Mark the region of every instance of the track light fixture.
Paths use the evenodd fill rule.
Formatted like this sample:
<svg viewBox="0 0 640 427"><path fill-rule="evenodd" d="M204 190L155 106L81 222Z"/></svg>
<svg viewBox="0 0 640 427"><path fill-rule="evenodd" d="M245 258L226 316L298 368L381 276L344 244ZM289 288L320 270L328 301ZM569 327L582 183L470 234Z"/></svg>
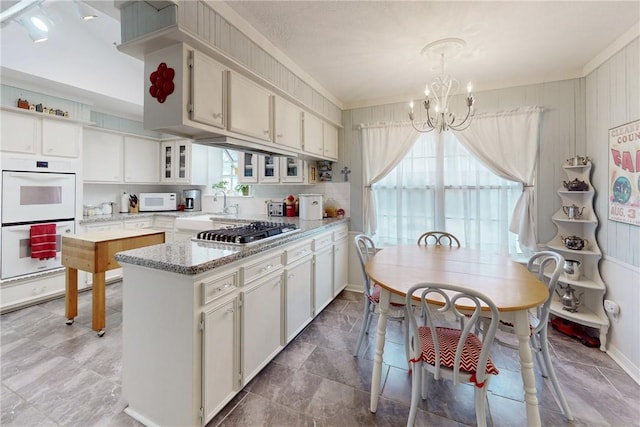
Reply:
<svg viewBox="0 0 640 427"><path fill-rule="evenodd" d="M38 6L26 12L19 20L19 23L26 29L30 37L34 43L42 42L47 40L51 29L53 28L53 23L46 15L40 6Z"/></svg>
<svg viewBox="0 0 640 427"><path fill-rule="evenodd" d="M85 21L88 21L97 18L98 16L91 8L81 1L79 0L74 0L75 5L78 13L81 19Z"/></svg>

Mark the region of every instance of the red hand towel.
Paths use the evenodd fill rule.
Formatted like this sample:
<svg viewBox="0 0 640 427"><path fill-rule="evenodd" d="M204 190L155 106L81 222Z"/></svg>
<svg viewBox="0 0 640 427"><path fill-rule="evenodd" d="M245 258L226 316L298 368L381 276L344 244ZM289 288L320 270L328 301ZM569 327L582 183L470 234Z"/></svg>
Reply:
<svg viewBox="0 0 640 427"><path fill-rule="evenodd" d="M42 260L56 257L56 224L42 224L31 226L30 231L31 258Z"/></svg>

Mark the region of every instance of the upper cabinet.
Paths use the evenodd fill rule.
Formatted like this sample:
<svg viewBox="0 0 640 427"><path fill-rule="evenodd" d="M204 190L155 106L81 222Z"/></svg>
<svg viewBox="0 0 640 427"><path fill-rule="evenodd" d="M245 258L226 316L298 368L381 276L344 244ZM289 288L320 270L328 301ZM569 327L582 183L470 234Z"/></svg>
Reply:
<svg viewBox="0 0 640 427"><path fill-rule="evenodd" d="M89 128L83 131L83 180L87 182L110 182L119 183L123 182L124 150L124 141L122 135Z"/></svg>
<svg viewBox="0 0 640 427"><path fill-rule="evenodd" d="M229 130L266 141L271 141L271 102L272 97L270 92L252 81L234 72L231 72L229 86Z"/></svg>
<svg viewBox="0 0 640 427"><path fill-rule="evenodd" d="M42 154L46 155L76 158L80 156L80 150L82 139L82 126L76 123L68 123L61 120L57 120L43 119L42 126Z"/></svg>
<svg viewBox="0 0 640 427"><path fill-rule="evenodd" d="M82 128L82 123L68 118L61 118L56 116L50 117L41 113L32 112L27 109L23 112L18 109L3 108L1 116L1 129L2 151L29 154L40 154L46 156L77 158L81 156Z"/></svg>
<svg viewBox="0 0 640 427"><path fill-rule="evenodd" d="M36 154L40 144L39 144L41 132L41 121L34 115L20 113L8 111L2 111L1 118L1 125L0 129L1 133L2 151L32 154Z"/></svg>
<svg viewBox="0 0 640 427"><path fill-rule="evenodd" d="M161 171L160 182L165 183L190 184L203 185L207 185L207 171L208 147L198 144L193 144L187 140L179 140L175 141L165 141L161 143Z"/></svg>
<svg viewBox="0 0 640 427"><path fill-rule="evenodd" d="M190 52L191 56L191 76L190 95L191 99L190 112L190 118L195 121L220 128L226 127L225 107L226 69L222 65L200 52L194 50Z"/></svg>
<svg viewBox="0 0 640 427"><path fill-rule="evenodd" d="M146 54L144 60L144 124L145 128L167 133L224 148L256 153L329 160L337 160L338 130L334 125L307 111L281 93L274 94L272 89L221 63L203 51L199 51L183 43L175 44Z"/></svg>
<svg viewBox="0 0 640 427"><path fill-rule="evenodd" d="M307 153L321 157L324 155L323 142L323 122L316 115L305 113L303 121L303 139L304 143L303 150Z"/></svg>
<svg viewBox="0 0 640 427"><path fill-rule="evenodd" d="M302 148L302 110L290 102L276 95L274 105L274 139L275 143L283 145L299 150Z"/></svg>
<svg viewBox="0 0 640 427"><path fill-rule="evenodd" d="M338 128L324 121L312 114L304 113L303 126L303 139L304 143L303 150L308 153L313 154L326 159L337 160L338 156Z"/></svg>
<svg viewBox="0 0 640 427"><path fill-rule="evenodd" d="M159 156L160 143L156 140L138 137L128 136L124 136L124 178L125 182L136 183L158 183L160 175Z"/></svg>

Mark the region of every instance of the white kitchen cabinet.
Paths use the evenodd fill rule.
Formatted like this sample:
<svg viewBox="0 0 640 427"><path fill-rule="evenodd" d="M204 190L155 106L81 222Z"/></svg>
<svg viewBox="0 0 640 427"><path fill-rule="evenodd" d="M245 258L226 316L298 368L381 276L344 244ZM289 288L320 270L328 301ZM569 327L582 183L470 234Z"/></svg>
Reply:
<svg viewBox="0 0 640 427"><path fill-rule="evenodd" d="M323 151L324 157L329 159L336 160L338 159L338 128L326 122L323 122Z"/></svg>
<svg viewBox="0 0 640 427"><path fill-rule="evenodd" d="M242 376L243 386L249 383L259 372L283 347L282 330L282 269L279 270L259 280L254 284L246 285L240 294L242 309Z"/></svg>
<svg viewBox="0 0 640 427"><path fill-rule="evenodd" d="M220 128L224 128L226 125L224 112L226 75L227 71L226 68L206 55L193 49L191 52L191 82L190 89L191 105L190 114L191 120Z"/></svg>
<svg viewBox="0 0 640 427"><path fill-rule="evenodd" d="M163 216L158 215L154 215L153 220L153 228L159 230L165 231L165 243L173 243L175 240L174 231L175 225L175 217Z"/></svg>
<svg viewBox="0 0 640 427"><path fill-rule="evenodd" d="M92 232L96 232L112 230L120 230L124 228L122 221L106 221L104 222L100 222L83 225L83 232L87 233ZM105 281L108 282L119 280L122 276L122 268L105 271ZM80 275L84 274L85 278L84 282L87 286L92 285L92 274L80 270L78 273Z"/></svg>
<svg viewBox="0 0 640 427"><path fill-rule="evenodd" d="M229 123L228 128L230 131L239 133L266 141L271 141L271 93L267 90L245 77L235 72L230 72L229 93Z"/></svg>
<svg viewBox="0 0 640 427"><path fill-rule="evenodd" d="M151 228L153 225L153 217L143 217L145 218L125 219L122 227L125 229L138 229Z"/></svg>
<svg viewBox="0 0 640 427"><path fill-rule="evenodd" d="M124 149L124 139L122 135L95 129L86 128L83 133L83 180L86 182L113 182L120 183L123 181Z"/></svg>
<svg viewBox="0 0 640 427"><path fill-rule="evenodd" d="M202 395L204 419L209 421L228 402L234 397L240 387L238 375L239 371L239 332L238 299L235 297L225 301L213 303L202 312Z"/></svg>
<svg viewBox="0 0 640 427"><path fill-rule="evenodd" d="M251 153L242 152L238 152L238 182L241 184L249 184L258 182L258 155Z"/></svg>
<svg viewBox="0 0 640 427"><path fill-rule="evenodd" d="M348 230L345 228L338 231L334 232L334 240L333 263L334 268L333 275L333 294L335 298L342 290L346 288L348 281Z"/></svg>
<svg viewBox="0 0 640 427"><path fill-rule="evenodd" d="M320 157L324 157L323 130L323 121L316 116L305 112L303 116L303 151Z"/></svg>
<svg viewBox="0 0 640 427"><path fill-rule="evenodd" d="M580 298L580 305L575 313L564 309L559 295L555 295L551 303L550 312L554 315L599 330L600 349L606 352L607 336L609 325L609 320L604 310L603 299L606 292L606 287L599 273L599 262L602 257L596 238L596 232L598 221L593 207L594 189L590 182L591 161L586 160L586 164L574 165L564 165L563 168L568 177L568 182L575 180L582 181L588 185L588 189L584 191L571 191L566 188L559 189L558 193L562 201L562 207L553 215L552 219L557 228L557 235L546 245L552 250L560 253L564 258L579 261L581 274L577 280L569 279L565 273L560 276L557 288L559 293L563 294L569 287L575 291L575 295ZM571 236L586 240L585 248L579 250L569 249L563 240ZM563 209L575 206L574 211L581 213L578 218L570 219Z"/></svg>
<svg viewBox="0 0 640 427"><path fill-rule="evenodd" d="M280 182L285 183L305 183L305 161L301 159L290 157L280 157Z"/></svg>
<svg viewBox="0 0 640 427"><path fill-rule="evenodd" d="M285 311L285 335L287 344L313 319L313 290L312 281L313 273L312 240L306 240L306 241L289 245L284 252L285 263L286 263L284 272L285 282L285 297L284 301Z"/></svg>
<svg viewBox="0 0 640 427"><path fill-rule="evenodd" d="M130 136L124 136L124 181L130 183L158 183L160 175L159 159L160 143L156 140L145 138Z"/></svg>
<svg viewBox="0 0 640 427"><path fill-rule="evenodd" d="M259 156L258 160L259 168L259 173L258 182L263 183L280 183L280 170L279 168L280 164L279 157L269 156Z"/></svg>
<svg viewBox="0 0 640 427"><path fill-rule="evenodd" d="M305 112L303 122L303 151L316 156L326 159L337 160L338 156L338 128L312 114Z"/></svg>
<svg viewBox="0 0 640 427"><path fill-rule="evenodd" d="M314 315L318 314L332 301L334 296L333 287L333 241L332 232L326 232L313 239L313 243L314 257L313 261L314 267Z"/></svg>
<svg viewBox="0 0 640 427"><path fill-rule="evenodd" d="M171 184L182 184L207 185L208 155L209 147L199 144L195 144L187 140L178 140L176 141L165 141L161 143L161 147L160 182Z"/></svg>
<svg viewBox="0 0 640 427"><path fill-rule="evenodd" d="M274 139L275 143L287 146L298 150L302 148L302 109L290 102L279 96L275 96L274 109Z"/></svg>
<svg viewBox="0 0 640 427"><path fill-rule="evenodd" d="M36 154L39 149L41 136L41 120L33 115L4 110L0 113L1 122L0 133L1 141L0 145L1 151L31 154Z"/></svg>
<svg viewBox="0 0 640 427"><path fill-rule="evenodd" d="M82 140L82 127L79 123L67 122L60 119L49 119L43 118L42 127L42 151L43 155L77 158L80 157Z"/></svg>

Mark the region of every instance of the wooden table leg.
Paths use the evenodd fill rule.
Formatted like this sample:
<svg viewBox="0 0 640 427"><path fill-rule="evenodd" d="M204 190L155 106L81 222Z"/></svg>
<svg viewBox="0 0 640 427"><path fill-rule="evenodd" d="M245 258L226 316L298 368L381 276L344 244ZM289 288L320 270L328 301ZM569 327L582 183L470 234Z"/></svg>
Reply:
<svg viewBox="0 0 640 427"><path fill-rule="evenodd" d="M374 365L372 375L370 405L370 410L373 414L377 411L377 407L380 390L384 348L386 331L387 318L387 314L389 310L390 292L382 288L380 293L379 308L380 313L378 317L376 341L376 350L374 360Z"/></svg>
<svg viewBox="0 0 640 427"><path fill-rule="evenodd" d="M518 343L522 377L524 386L526 410L527 414L527 425L530 427L540 426L541 422L537 397L537 393L532 354L530 346L530 335L528 315L526 310L521 310L514 313L515 317L514 325L516 334L518 338Z"/></svg>
<svg viewBox="0 0 640 427"><path fill-rule="evenodd" d="M65 288L66 286L65 301L65 315L67 319L66 324L70 325L73 323L74 319L77 315L78 309L77 287L78 270L74 268L67 267L66 269Z"/></svg>
<svg viewBox="0 0 640 427"><path fill-rule="evenodd" d="M92 329L97 332L99 336L103 336L106 324L105 315L105 308L106 304L105 293L105 272L98 273L93 273L92 305Z"/></svg>

